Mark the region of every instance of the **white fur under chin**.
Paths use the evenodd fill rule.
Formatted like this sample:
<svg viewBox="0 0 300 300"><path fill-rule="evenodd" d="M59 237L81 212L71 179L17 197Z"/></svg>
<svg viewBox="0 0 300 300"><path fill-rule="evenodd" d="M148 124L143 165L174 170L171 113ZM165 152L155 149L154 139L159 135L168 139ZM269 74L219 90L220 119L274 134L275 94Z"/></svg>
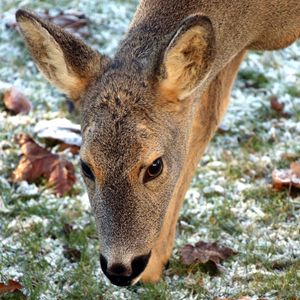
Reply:
<svg viewBox="0 0 300 300"><path fill-rule="evenodd" d="M136 285L134 284L138 283L141 278L141 275L139 276L132 281L131 286Z"/></svg>

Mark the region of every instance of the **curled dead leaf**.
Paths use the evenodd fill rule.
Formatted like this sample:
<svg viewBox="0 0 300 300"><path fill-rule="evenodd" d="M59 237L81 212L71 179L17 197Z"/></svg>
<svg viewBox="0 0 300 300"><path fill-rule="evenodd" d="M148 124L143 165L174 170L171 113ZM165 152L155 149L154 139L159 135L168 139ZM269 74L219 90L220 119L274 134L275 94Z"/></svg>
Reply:
<svg viewBox="0 0 300 300"><path fill-rule="evenodd" d="M62 143L61 145L60 143L59 150L59 151L63 151L67 149L74 155L75 155L79 154L80 150L80 147L75 145L65 144L67 143Z"/></svg>
<svg viewBox="0 0 300 300"><path fill-rule="evenodd" d="M292 172L292 174L296 175L300 180L300 163L296 162L292 162L290 165L290 168Z"/></svg>
<svg viewBox="0 0 300 300"><path fill-rule="evenodd" d="M71 162L65 160L58 157L57 159L53 161L53 163L49 166L50 172L48 180L49 186L53 186L57 194L61 196L70 191L76 181L75 172L74 167Z"/></svg>
<svg viewBox="0 0 300 300"><path fill-rule="evenodd" d="M276 96L273 96L270 98L271 102L271 108L275 111L280 114L284 111L284 107L285 107L284 103L281 103Z"/></svg>
<svg viewBox="0 0 300 300"><path fill-rule="evenodd" d="M271 109L275 111L278 115L280 117L289 118L290 116L290 114L289 113L285 111L285 104L279 101L279 100L276 96L272 96L270 99L270 103Z"/></svg>
<svg viewBox="0 0 300 300"><path fill-rule="evenodd" d="M10 280L6 283L8 284L0 283L0 295L6 293L14 293L12 292L18 291L24 287L18 282L14 280Z"/></svg>
<svg viewBox="0 0 300 300"><path fill-rule="evenodd" d="M68 238L70 235L74 230L73 225L66 223L63 225L63 231L64 235Z"/></svg>
<svg viewBox="0 0 300 300"><path fill-rule="evenodd" d="M30 102L21 92L14 88L11 88L4 93L4 96L3 101L6 108L10 111L16 114L22 113L25 114L29 113L29 112L31 108L31 104Z"/></svg>
<svg viewBox="0 0 300 300"><path fill-rule="evenodd" d="M275 189L280 190L291 187L300 188L300 163L296 162L292 162L290 166L290 169L286 169L280 170L275 169L272 173L272 184Z"/></svg>
<svg viewBox="0 0 300 300"><path fill-rule="evenodd" d="M217 298L214 300L251 300L251 297L245 296L244 296L240 298L234 298L236 299L232 298ZM258 300L260 300L259 298Z"/></svg>
<svg viewBox="0 0 300 300"><path fill-rule="evenodd" d="M72 248L66 245L64 245L63 248L64 248L63 253L65 258L67 258L71 263L80 261L81 256L81 252L78 250L74 248Z"/></svg>
<svg viewBox="0 0 300 300"><path fill-rule="evenodd" d="M46 10L38 15L44 20L49 21L63 28L73 34L79 37L84 38L89 37L90 33L88 25L90 20L82 13L74 10L60 11L61 12ZM17 24L14 19L6 24L8 28L16 28Z"/></svg>
<svg viewBox="0 0 300 300"><path fill-rule="evenodd" d="M183 263L183 264L188 265L197 264L201 264L212 263L218 270L218 267L222 261L236 254L233 250L227 247L219 246L216 242L212 243L207 243L202 241L198 241L194 246L189 244L185 245L180 251Z"/></svg>
<svg viewBox="0 0 300 300"><path fill-rule="evenodd" d="M49 186L53 187L55 193L61 196L70 191L76 180L74 168L72 164L56 154L52 154L51 152L35 143L35 141L28 135L22 134L17 137L17 141L21 147L22 156L16 169L12 175L12 181L17 182L24 180L31 182L41 177L47 178Z"/></svg>

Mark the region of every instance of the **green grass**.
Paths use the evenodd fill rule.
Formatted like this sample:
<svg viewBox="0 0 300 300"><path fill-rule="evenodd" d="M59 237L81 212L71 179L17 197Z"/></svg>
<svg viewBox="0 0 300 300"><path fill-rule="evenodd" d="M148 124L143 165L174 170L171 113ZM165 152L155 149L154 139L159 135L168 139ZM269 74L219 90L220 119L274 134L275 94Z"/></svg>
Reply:
<svg viewBox="0 0 300 300"><path fill-rule="evenodd" d="M277 191L271 188L271 173L274 168L288 168L291 162L300 159L300 133L295 128L300 119L299 76L286 81L274 66L278 64L275 54L270 55L269 63L264 65L264 72L256 70L253 62L262 64L266 61L261 54L251 54L240 72L236 86L246 96L243 102L235 95L228 116L229 130L215 136L200 164L191 187L196 196L185 201L180 214L173 256L170 261L170 266L159 283L123 288L114 287L106 281L100 271L99 260L99 246L93 216L83 203L82 197L85 191L77 168L78 181L69 197L57 198L46 188L43 180L34 183L38 188L38 195L29 195L21 191L19 184L12 184L10 177L18 162L20 151L14 140L15 134L22 132L33 133L33 127L38 120L65 117L78 122L78 115L69 112L65 103L65 97L51 88L37 72L17 32L6 29L0 34L0 42L4 50L0 54L0 80L10 83L23 90L33 103L33 110L29 117L11 117L0 103L0 204L4 203L6 210L0 209L0 283L16 277L24 287L22 293L11 293L0 295L0 299L24 299L23 293L29 299L96 299L113 300L125 299L148 300L215 299L220 296L235 299L243 296L262 297L269 299L296 299L300 297L300 260L299 256L300 240L299 235L300 195L291 195L289 191ZM31 9L41 9L57 7L82 9L92 18L90 43L108 49L108 43L120 38L133 13L135 1L117 0L117 6L127 5L127 12L122 16L109 10L110 15L102 15L103 5L92 1L39 1L32 4ZM194 243L199 240L216 241L237 251L237 255L223 262L223 272L213 275L208 266L186 266L182 264L179 253L180 247L187 243ZM269 99L274 93L292 109L290 118L282 118L270 108ZM0 5L0 11L6 12L19 6L22 1L15 0L11 1L3 0ZM286 51L277 56L296 62L300 60L300 45L297 53ZM276 130L276 139L269 138L268 131L273 125ZM78 166L78 156L69 156L73 163ZM273 87L274 77L280 85L279 90ZM101 35L101 30L106 30L110 33L109 37ZM224 191L214 190L215 185L221 186ZM259 105L255 108L252 96ZM294 137L290 140L285 133Z"/></svg>
<svg viewBox="0 0 300 300"><path fill-rule="evenodd" d="M296 86L287 86L286 88L286 92L293 97L300 97L300 88Z"/></svg>
<svg viewBox="0 0 300 300"><path fill-rule="evenodd" d="M253 72L253 70L249 69L245 69L241 71L240 71L238 75L238 78L242 81L246 82L249 87L258 88L263 88L267 87L269 83L269 79L262 73L257 72Z"/></svg>

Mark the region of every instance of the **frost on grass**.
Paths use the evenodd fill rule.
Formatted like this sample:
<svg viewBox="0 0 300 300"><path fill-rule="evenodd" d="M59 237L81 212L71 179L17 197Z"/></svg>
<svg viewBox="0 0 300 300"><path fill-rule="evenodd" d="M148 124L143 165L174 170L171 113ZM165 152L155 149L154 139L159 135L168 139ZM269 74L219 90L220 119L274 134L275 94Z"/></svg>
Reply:
<svg viewBox="0 0 300 300"><path fill-rule="evenodd" d="M274 169L287 168L291 162L300 158L300 43L280 52L251 53L243 63L232 94L232 101L221 127L200 163L180 215L174 252L170 267L161 283L155 286L138 287L133 290L114 287L101 275L98 257L98 240L86 193L77 167L77 182L72 195L60 199L50 193L41 182L29 184L23 181L13 185L9 177L17 164L20 151L13 138L16 134L24 132L38 138L35 129L37 122L58 118L75 119L66 109L64 96L49 86L36 69L20 37L15 30L7 28L6 24L13 21L14 13L19 4L41 12L48 8L57 13L59 7L65 11L76 10L85 14L91 21L89 43L102 52L112 55L129 23L137 1L37 1L2 0L0 4L0 99L4 91L14 87L21 91L32 103L32 111L26 116L8 114L0 104L0 283L12 279L20 280L24 287L24 292L31 299L83 299L87 298L124 299L211 299L218 297L236 298L247 295L253 300L264 296L270 299L283 299L299 295L300 242L299 227L300 203L299 196L291 197L288 192L274 192L271 187L271 174ZM224 270L220 276L213 277L200 270L192 272L180 265L178 250L186 243L195 243L200 240L208 242L218 241L239 253L229 261L224 262ZM72 263L63 256L64 246L74 247L81 252L81 261ZM274 96L284 105L284 110L289 116L280 116L270 108L270 100ZM71 224L73 229L68 237L63 232L64 224ZM67 152L68 159L78 165L78 157Z"/></svg>

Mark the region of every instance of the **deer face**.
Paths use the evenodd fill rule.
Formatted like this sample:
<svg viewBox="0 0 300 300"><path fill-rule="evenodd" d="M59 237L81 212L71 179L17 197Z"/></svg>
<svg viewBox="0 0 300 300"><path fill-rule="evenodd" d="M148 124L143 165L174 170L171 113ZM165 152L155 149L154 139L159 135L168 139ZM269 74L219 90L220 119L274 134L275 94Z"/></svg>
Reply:
<svg viewBox="0 0 300 300"><path fill-rule="evenodd" d="M82 174L85 181L101 244L100 262L104 273L116 285L129 285L136 281L147 266L153 245L159 236L168 206L172 198L182 167L186 160L186 151L192 124L194 91L205 77L210 67L210 59L213 55L213 39L211 23L207 18L195 15L185 20L167 39L162 49L157 50L158 55L151 68L133 57L124 55L111 60L95 52L82 42L54 25L44 22L34 15L26 11L18 10L17 15L18 23L29 49L38 67L49 81L61 89L76 101L80 102L83 142L80 153Z"/></svg>
<svg viewBox="0 0 300 300"><path fill-rule="evenodd" d="M186 127L180 125L177 112L170 112L167 107L154 105L157 101L150 85L139 83L124 82L124 78L128 78L128 73L121 69L111 71L108 67L107 72L92 86L83 99L81 108L83 143L81 149L81 166L98 230L101 248L101 265L104 272L113 283L121 285L128 284L143 271L151 254L152 246L160 232L163 220L183 163L185 151Z"/></svg>

